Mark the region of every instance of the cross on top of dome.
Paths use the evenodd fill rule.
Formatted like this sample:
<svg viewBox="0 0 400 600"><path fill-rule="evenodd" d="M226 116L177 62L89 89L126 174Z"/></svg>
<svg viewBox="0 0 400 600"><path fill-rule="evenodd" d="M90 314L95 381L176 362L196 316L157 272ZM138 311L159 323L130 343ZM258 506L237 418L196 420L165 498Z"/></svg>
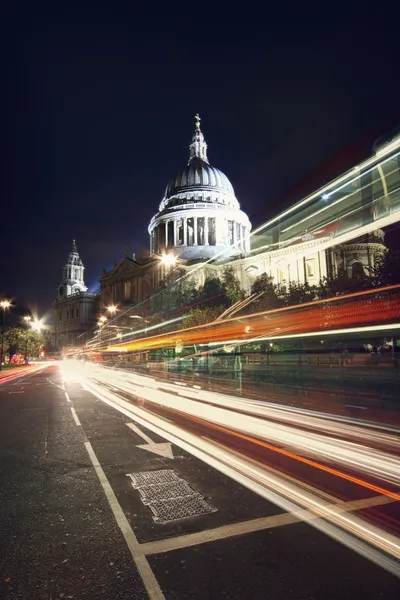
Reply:
<svg viewBox="0 0 400 600"><path fill-rule="evenodd" d="M207 156L207 145L205 141L204 136L200 128L200 123L201 119L198 113L195 116L195 129L194 133L192 137L192 142L189 147L190 151L189 161L188 164L190 164L194 161L199 159L205 163L209 164Z"/></svg>

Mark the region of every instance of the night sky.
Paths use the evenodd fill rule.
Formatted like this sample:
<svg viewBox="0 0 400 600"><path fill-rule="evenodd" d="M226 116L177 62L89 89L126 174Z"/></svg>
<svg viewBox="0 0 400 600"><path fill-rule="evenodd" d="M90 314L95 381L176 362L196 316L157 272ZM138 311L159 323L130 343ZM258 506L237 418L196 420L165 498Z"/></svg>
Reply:
<svg viewBox="0 0 400 600"><path fill-rule="evenodd" d="M282 3L282 11L265 3L262 14L242 3L225 5L188 3L175 10L174 3L162 5L170 12L157 14L157 4L149 4L148 12L137 2L73 3L3 2L1 125L3 152L0 276L0 293L13 296L16 302L45 310L51 307L73 237L86 267L86 284L94 292L103 266L108 268L123 256L126 244L133 253L148 247L147 225L158 207L169 179L187 163L195 112L200 112L210 163L227 173L242 207L256 226L370 153L374 139L400 125L400 88L398 54L398 22L388 9L367 14L366 4L306 4Z"/></svg>

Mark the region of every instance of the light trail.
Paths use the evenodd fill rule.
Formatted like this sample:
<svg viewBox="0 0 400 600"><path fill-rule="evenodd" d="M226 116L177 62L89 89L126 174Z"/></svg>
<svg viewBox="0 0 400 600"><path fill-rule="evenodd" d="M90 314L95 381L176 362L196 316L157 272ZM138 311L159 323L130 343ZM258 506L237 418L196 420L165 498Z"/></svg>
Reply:
<svg viewBox="0 0 400 600"><path fill-rule="evenodd" d="M400 494L370 483L366 481L325 465L298 455L294 453L241 433L223 427L218 425L212 424L211 427L215 428L229 435L232 435L267 449L318 469L366 488L377 493L378 494L387 496L396 501L400 501ZM206 426L210 427L210 424L203 420L193 417L189 417Z"/></svg>
<svg viewBox="0 0 400 600"><path fill-rule="evenodd" d="M194 435L171 422L131 403L91 379L98 378L106 369L95 369L96 373L81 368L80 372L71 373L71 377L81 382L84 387L98 398L162 437L174 443L230 477L274 503L291 512L333 538L399 577L400 577L400 545L397 537L377 527L355 514L347 513L345 508L339 504L333 505L311 492L265 468L230 450L201 437ZM117 377L111 378L113 385L122 389L120 384L130 374L124 373L119 382ZM143 399L144 385L130 392ZM151 393L157 392L157 381L149 380ZM300 507L306 509L308 516L298 511Z"/></svg>
<svg viewBox="0 0 400 600"><path fill-rule="evenodd" d="M124 352L173 347L178 343L183 346L204 345L212 346L227 342L238 344L254 343L254 341L312 336L317 334L330 335L346 332L350 333L367 329L371 331L386 328L391 329L400 328L400 284L381 288L377 288L297 305L257 313L247 316L241 316L185 329L108 346L107 352Z"/></svg>

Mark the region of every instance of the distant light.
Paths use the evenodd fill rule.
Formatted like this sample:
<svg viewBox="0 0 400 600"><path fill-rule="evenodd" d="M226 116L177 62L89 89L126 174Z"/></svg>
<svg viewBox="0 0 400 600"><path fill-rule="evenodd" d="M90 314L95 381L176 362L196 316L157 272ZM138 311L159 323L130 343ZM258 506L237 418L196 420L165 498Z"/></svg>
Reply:
<svg viewBox="0 0 400 600"><path fill-rule="evenodd" d="M107 307L106 310L112 314L116 314L115 313L117 310L117 306L113 305L111 305Z"/></svg>
<svg viewBox="0 0 400 600"><path fill-rule="evenodd" d="M107 321L107 317L105 317L104 315L99 317L99 322L102 323L106 322Z"/></svg>
<svg viewBox="0 0 400 600"><path fill-rule="evenodd" d="M11 302L8 300L2 300L1 302L0 300L0 304L1 308L5 309L10 307L11 306Z"/></svg>
<svg viewBox="0 0 400 600"><path fill-rule="evenodd" d="M160 259L161 262L165 265L169 266L173 266L176 264L177 260L178 259L174 256L170 254L163 254Z"/></svg>
<svg viewBox="0 0 400 600"><path fill-rule="evenodd" d="M329 198L331 194L326 194L326 193L322 195L322 199L325 200L329 199Z"/></svg>
<svg viewBox="0 0 400 600"><path fill-rule="evenodd" d="M39 332L40 331L43 329L44 329L44 325L41 321L35 320L37 321L33 321L31 324L32 329Z"/></svg>
<svg viewBox="0 0 400 600"><path fill-rule="evenodd" d="M32 317L28 315L24 316L23 319L27 322L28 322L32 320Z"/></svg>

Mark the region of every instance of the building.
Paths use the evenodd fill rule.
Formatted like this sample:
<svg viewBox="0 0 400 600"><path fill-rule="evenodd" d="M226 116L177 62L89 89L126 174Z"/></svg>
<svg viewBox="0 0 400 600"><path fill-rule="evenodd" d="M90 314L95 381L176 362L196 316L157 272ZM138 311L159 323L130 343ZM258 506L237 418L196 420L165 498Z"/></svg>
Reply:
<svg viewBox="0 0 400 600"><path fill-rule="evenodd" d="M205 139L200 127L200 116L195 116L195 128L189 148L189 162L168 184L158 210L151 220L148 229L150 240L150 259L142 264L126 251L124 258L109 271L103 270L100 282L100 307L104 312L109 304L127 308L135 307L135 313L143 315L151 311L150 299L166 278L168 269L160 258L169 257L194 278L198 286L202 285L207 277L220 277L226 265L232 266L244 290L249 291L256 278L266 272L284 292L291 283L317 285L321 280L343 274L352 277L367 277L377 258L385 251L383 230L371 230L359 238L356 233L367 224L371 224L380 206L384 205L394 174L399 171L386 159L380 164L379 157L357 166L271 220L271 224L252 234L250 243L251 224L246 214L241 210L232 185L226 175L209 163ZM338 243L343 230L347 235L345 243ZM333 244L336 235L338 244Z"/></svg>
<svg viewBox="0 0 400 600"><path fill-rule="evenodd" d="M62 268L62 280L57 289L57 298L54 305L54 328L55 346L57 350L70 346L79 346L92 336L98 308L99 294L88 292L84 280L84 266L78 252L75 240L73 240L72 249L68 256L67 264Z"/></svg>

